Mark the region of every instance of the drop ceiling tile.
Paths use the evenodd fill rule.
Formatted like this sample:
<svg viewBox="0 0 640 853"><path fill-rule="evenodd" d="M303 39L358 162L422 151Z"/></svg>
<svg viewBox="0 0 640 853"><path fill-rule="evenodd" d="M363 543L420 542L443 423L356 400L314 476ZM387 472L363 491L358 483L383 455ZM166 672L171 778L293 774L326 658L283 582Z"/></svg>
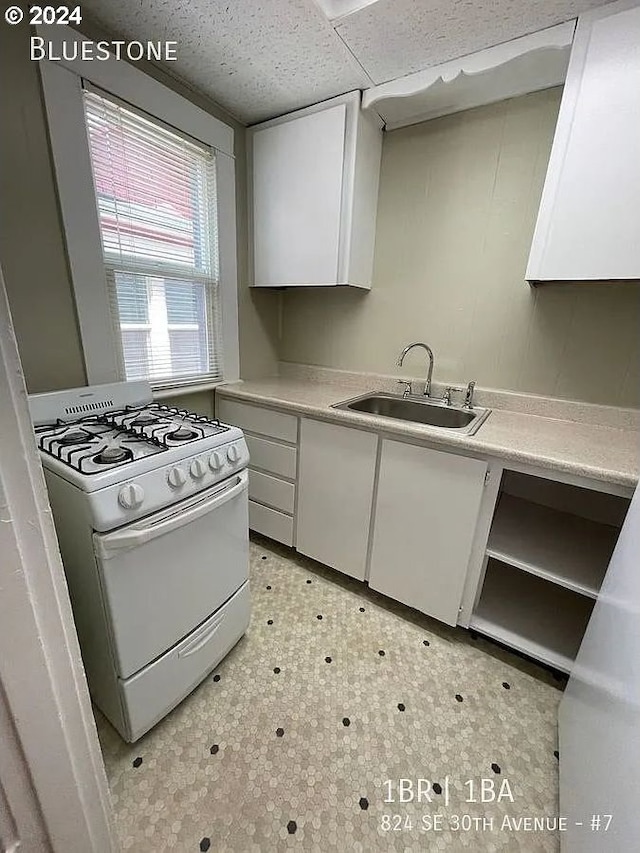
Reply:
<svg viewBox="0 0 640 853"><path fill-rule="evenodd" d="M354 89L365 88L371 84L331 26L311 0L159 0L115 2L111 0L83 0L83 9L99 24L117 37L133 40L175 40L178 44L176 62L162 63L166 69L206 94L242 121L249 124L273 117Z"/></svg>
<svg viewBox="0 0 640 853"><path fill-rule="evenodd" d="M397 78L573 18L585 10L604 5L603 0L380 0L373 4L343 19L336 29L369 76L378 84Z"/></svg>

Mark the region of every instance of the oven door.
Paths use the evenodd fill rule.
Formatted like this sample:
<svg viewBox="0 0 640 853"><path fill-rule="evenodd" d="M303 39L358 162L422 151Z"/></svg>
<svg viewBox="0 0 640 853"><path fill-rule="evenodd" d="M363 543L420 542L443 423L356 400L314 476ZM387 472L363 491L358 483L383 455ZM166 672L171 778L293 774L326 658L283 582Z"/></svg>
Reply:
<svg viewBox="0 0 640 853"><path fill-rule="evenodd" d="M205 492L137 522L109 533L93 533L94 549L109 618L117 667L121 678L127 678L152 661L189 633L226 602L248 578L248 522L247 471L242 471Z"/></svg>

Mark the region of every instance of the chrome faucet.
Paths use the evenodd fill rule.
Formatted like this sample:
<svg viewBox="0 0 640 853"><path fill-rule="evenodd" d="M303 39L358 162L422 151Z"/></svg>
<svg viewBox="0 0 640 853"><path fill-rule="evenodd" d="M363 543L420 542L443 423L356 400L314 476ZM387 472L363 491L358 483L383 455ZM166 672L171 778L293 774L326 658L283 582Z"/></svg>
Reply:
<svg viewBox="0 0 640 853"><path fill-rule="evenodd" d="M429 361L429 365L424 392L424 396L430 397L432 377L434 362L434 357L433 352L427 344L420 342L414 342L405 347L398 358L397 362L397 366L402 366L405 357L410 350L416 347L420 347L426 350Z"/></svg>

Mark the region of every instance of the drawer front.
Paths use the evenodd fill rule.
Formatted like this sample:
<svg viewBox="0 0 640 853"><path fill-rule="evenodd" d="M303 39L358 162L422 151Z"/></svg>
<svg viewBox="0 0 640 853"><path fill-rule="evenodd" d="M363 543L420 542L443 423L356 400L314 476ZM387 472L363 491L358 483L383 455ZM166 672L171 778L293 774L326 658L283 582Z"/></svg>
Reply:
<svg viewBox="0 0 640 853"><path fill-rule="evenodd" d="M288 513L293 514L295 499L295 484L249 469L249 495L250 499Z"/></svg>
<svg viewBox="0 0 640 853"><path fill-rule="evenodd" d="M196 687L209 672L218 664L244 633L248 625L250 616L250 597L248 581L212 616L179 643L151 664L130 678L120 682L128 725L128 740L135 741L147 731Z"/></svg>
<svg viewBox="0 0 640 853"><path fill-rule="evenodd" d="M283 413L218 397L216 404L216 415L222 422L232 424L250 432L283 440L293 444L297 443L297 417Z"/></svg>
<svg viewBox="0 0 640 853"><path fill-rule="evenodd" d="M277 541L289 546L293 546L293 518L278 511L253 502L249 500L249 525L250 529Z"/></svg>
<svg viewBox="0 0 640 853"><path fill-rule="evenodd" d="M295 479L296 473L297 449L293 447L262 438L246 435L246 441L250 454L251 466L255 468L291 479Z"/></svg>

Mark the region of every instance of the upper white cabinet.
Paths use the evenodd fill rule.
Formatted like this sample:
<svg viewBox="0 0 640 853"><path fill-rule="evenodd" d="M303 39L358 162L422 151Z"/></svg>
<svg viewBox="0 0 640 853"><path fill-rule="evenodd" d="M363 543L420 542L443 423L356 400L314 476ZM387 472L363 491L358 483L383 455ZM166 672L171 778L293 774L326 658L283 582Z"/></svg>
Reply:
<svg viewBox="0 0 640 853"><path fill-rule="evenodd" d="M354 92L254 127L249 131L254 262L253 287L350 285L365 288L371 287L382 137L381 122L375 114L361 112L359 92Z"/></svg>
<svg viewBox="0 0 640 853"><path fill-rule="evenodd" d="M526 276L529 281L640 279L640 228L638 214L640 207L640 6L626 0L601 7L579 18Z"/></svg>
<svg viewBox="0 0 640 853"><path fill-rule="evenodd" d="M389 440L383 439L373 531L373 541L368 581L372 588L440 620L450 625L456 625L482 499L487 465L485 461L464 457Z"/></svg>
<svg viewBox="0 0 640 853"><path fill-rule="evenodd" d="M300 423L300 457L296 547L298 551L359 580L364 580L365 576L376 463L378 437L374 433L303 418Z"/></svg>

